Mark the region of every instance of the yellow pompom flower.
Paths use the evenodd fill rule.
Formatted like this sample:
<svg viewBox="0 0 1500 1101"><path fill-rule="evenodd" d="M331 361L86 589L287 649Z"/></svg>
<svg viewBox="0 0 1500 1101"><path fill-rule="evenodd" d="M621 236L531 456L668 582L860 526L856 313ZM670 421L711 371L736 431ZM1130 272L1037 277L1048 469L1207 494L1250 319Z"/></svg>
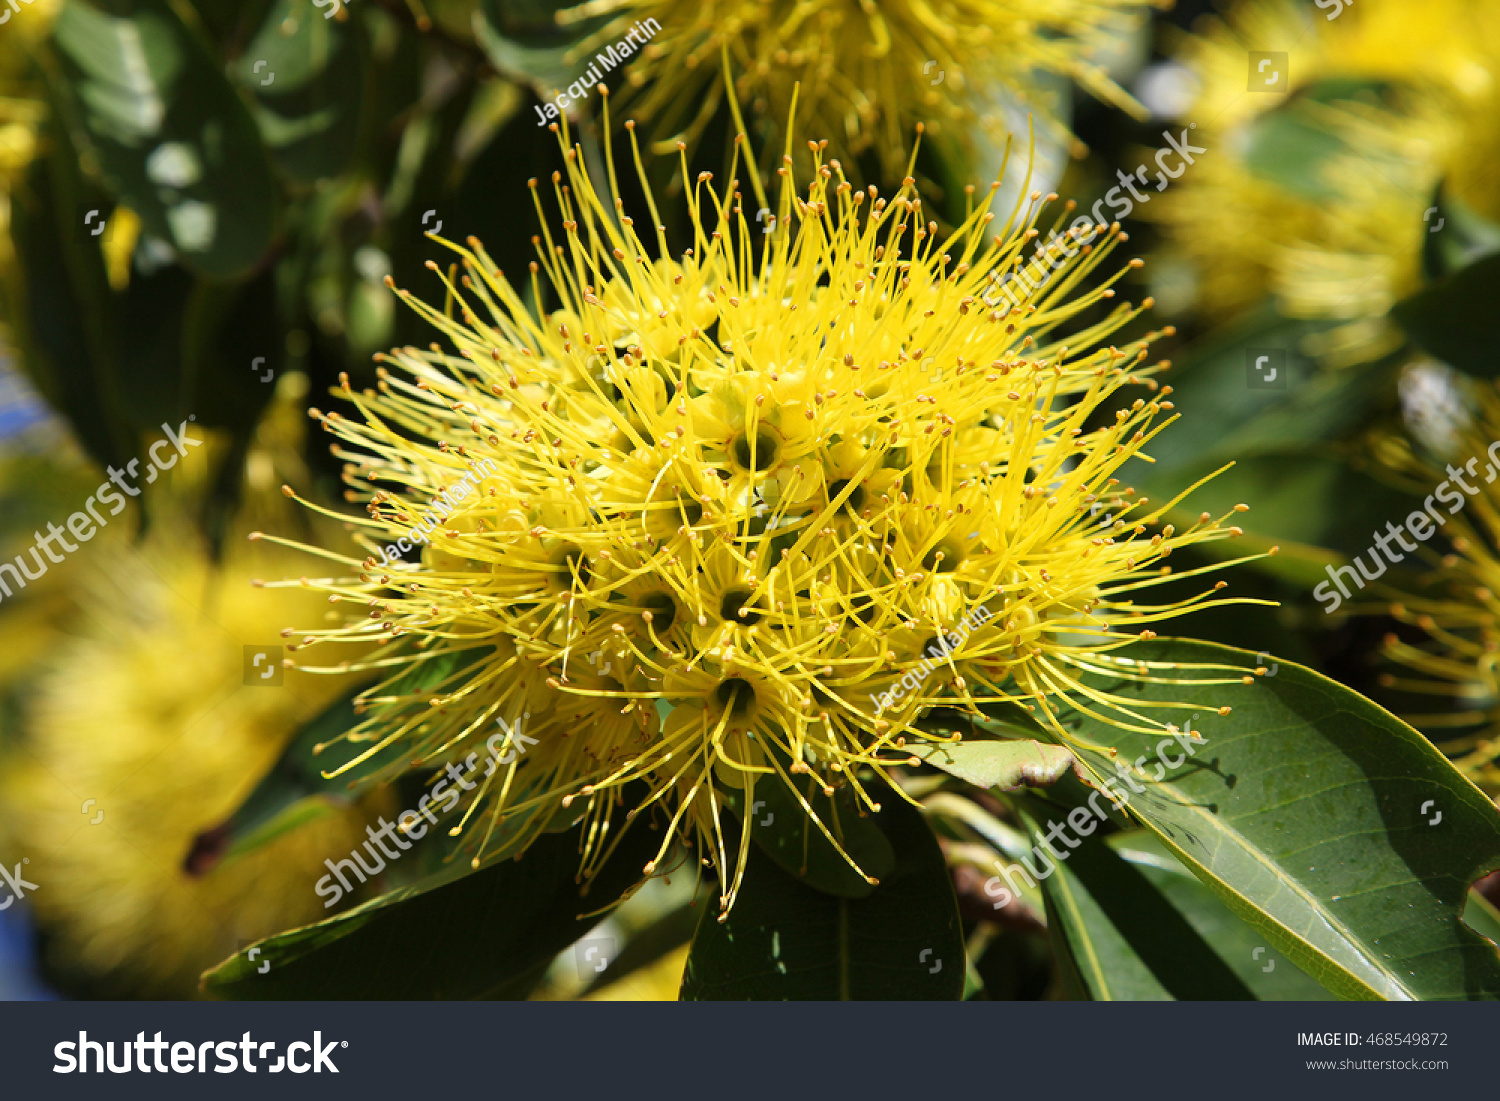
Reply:
<svg viewBox="0 0 1500 1101"><path fill-rule="evenodd" d="M1405 716L1450 755L1458 767L1493 795L1500 796L1500 596L1500 468L1500 395L1492 384L1475 384L1476 411L1471 420L1458 426L1449 448L1434 461L1400 436L1380 440L1375 452L1378 462L1420 496L1450 477L1443 465L1450 462L1476 489L1441 528L1453 551L1440 557L1428 554L1432 568L1419 591L1403 595L1386 610L1395 618L1422 631L1426 638L1407 642L1393 633L1385 639L1384 654L1412 674L1382 675L1384 686L1441 700L1445 707L1432 712Z"/></svg>
<svg viewBox="0 0 1500 1101"><path fill-rule="evenodd" d="M805 793L850 785L864 807L877 808L863 775L906 763L929 709L1015 702L1066 738L1056 712L1066 702L1131 729L1164 729L1132 704L1079 687L1080 674L1162 621L1212 602L1207 594L1161 607L1135 603L1138 592L1166 579L1172 549L1235 533L1205 514L1187 530L1148 532L1177 501L1145 502L1115 476L1170 414L1141 339L1116 348L1104 342L1141 309L1103 307L1114 291L1080 287L1122 235L1082 219L1026 257L1040 211L1035 194L1000 228L981 205L943 238L908 178L893 196L855 188L812 141L799 170L787 144L772 233L747 218L742 184L701 175L686 188L695 239L675 260L661 229L643 234L573 147L552 182L565 233L555 238L543 214L530 292L561 303L538 320L476 240L460 248L443 312L399 291L452 344L383 355L378 389L340 391L360 417L313 411L340 444L353 497L368 500L365 549L396 543L359 562L322 550L360 575L301 581L359 609L341 628L302 628L297 650L383 640L367 662L388 678L365 695L370 718L349 737L438 768L488 744L491 763L468 804L474 860L520 851L541 830L592 815L582 870L590 875L614 840L600 827L634 780L649 790L627 817L658 807L667 826L648 874L663 865L676 838L701 838L732 902L748 850L725 851L726 799L752 804L759 784L787 784L830 842ZM1130 383L1152 391L1094 424L1104 402ZM1065 342L1049 335L1069 319L1081 324ZM754 200L769 205L749 164ZM524 745L511 730L527 714Z"/></svg>
<svg viewBox="0 0 1500 1101"><path fill-rule="evenodd" d="M194 451L144 492L152 494L152 527L141 542L132 541L133 518L127 512L71 557L69 580L79 608L51 637L47 655L32 668L21 724L0 769L0 799L8 826L2 855L37 886L26 893L58 973L96 993L137 997L192 997L201 972L251 941L328 916L314 888L326 856L347 852L364 840L365 813L356 807L330 807L250 853L225 856L210 868L186 866L198 835L223 823L274 765L296 730L326 707L345 686L288 669L279 688L245 683L244 647L279 643L279 614L251 584L265 572L289 569L288 554L236 539L226 560L216 565L187 518L191 506L181 484L196 478L201 493L207 464ZM249 513L261 521L290 522L272 476L269 508L253 490L275 464L265 447L251 451ZM261 424L260 441L273 443L281 428L276 411ZM300 602L307 614L316 614L317 600L309 593ZM7 609L6 632L20 627Z"/></svg>
<svg viewBox="0 0 1500 1101"><path fill-rule="evenodd" d="M1493 121L1500 104L1500 10L1480 0L1441 0L1414 19L1412 6L1395 0L1362 0L1333 18L1294 0L1237 4L1225 21L1211 20L1202 34L1182 41L1176 51L1200 85L1187 115L1213 153L1142 213L1165 224L1172 252L1188 261L1198 277L1201 305L1211 313L1232 316L1271 295L1287 317L1340 323L1307 348L1333 367L1365 361L1398 348L1402 337L1385 317L1392 304L1420 287L1422 247L1434 223L1422 219L1440 182L1457 198L1487 217L1500 214L1500 194L1490 170L1500 134ZM1252 51L1287 54L1286 95L1247 89ZM1287 139L1287 130L1266 126L1272 111L1291 112L1328 155L1316 159L1300 146L1269 152L1262 145ZM1301 191L1252 167L1253 158L1280 157L1307 178ZM1315 86L1341 93L1313 103L1308 91Z"/></svg>
<svg viewBox="0 0 1500 1101"><path fill-rule="evenodd" d="M899 177L918 121L963 144L977 125L1001 137L1006 129L996 104L982 102L998 86L1066 133L1035 85L1036 72L1072 78L1097 97L1134 111L1137 107L1092 58L1109 40L1138 26L1155 0L939 0L935 2L844 0L592 0L558 14L561 24L618 13L577 52L592 57L613 47L622 57L629 106L660 140L657 150L666 153L677 136L692 142L723 102L725 87L718 77L721 55L727 53L736 71L735 96L761 118L787 119L795 87L810 132L828 136L833 154L852 159L870 149L880 154L882 171Z"/></svg>

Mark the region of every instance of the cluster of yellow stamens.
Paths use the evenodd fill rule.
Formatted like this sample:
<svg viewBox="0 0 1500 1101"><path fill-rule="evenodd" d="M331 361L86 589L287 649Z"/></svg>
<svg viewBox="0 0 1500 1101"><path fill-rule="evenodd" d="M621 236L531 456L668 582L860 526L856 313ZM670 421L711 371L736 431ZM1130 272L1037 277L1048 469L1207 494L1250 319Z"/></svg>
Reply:
<svg viewBox="0 0 1500 1101"><path fill-rule="evenodd" d="M1409 672L1382 675L1382 685L1437 702L1434 710L1404 715L1451 756L1458 767L1492 794L1500 793L1500 595L1500 485L1495 458L1500 439L1500 395L1492 384L1476 385L1467 392L1477 399L1475 414L1455 429L1450 438L1432 441L1446 452L1439 457L1421 453L1401 436L1380 440L1375 453L1383 468L1419 496L1444 480L1443 466L1473 476L1475 491L1440 528L1451 549L1447 554L1425 553L1433 568L1416 589L1385 609L1399 622L1415 627L1426 637L1404 639L1393 632L1385 638L1385 655Z"/></svg>
<svg viewBox="0 0 1500 1101"><path fill-rule="evenodd" d="M1172 549L1236 533L1205 514L1187 530L1152 529L1177 501L1142 501L1115 475L1170 418L1171 403L1145 363L1147 337L1119 348L1102 342L1141 310L1107 304L1120 271L1087 292L1079 288L1124 234L1080 220L1026 257L1044 197L1034 193L1001 228L981 206L946 236L927 218L910 177L893 197L853 186L819 143L808 142L806 194L798 195L789 140L773 219L752 217L769 205L753 165L717 189L706 172L685 187L695 238L674 260L662 230L641 234L620 200L608 147L608 194L564 138L565 169L551 178L564 233L554 237L533 180L541 230L527 288L513 286L472 238L447 274L444 310L397 292L451 343L384 355L377 389L341 392L362 416L313 412L342 441L351 498L368 502L361 541L370 552L355 577L301 580L365 610L336 628L302 630L293 648L382 640L374 655L351 664L388 675L362 698L369 719L349 736L376 751L399 742L414 765L440 766L488 746L504 751L468 799L464 820L482 813L473 858L520 851L539 831L588 814L584 876L610 851L607 821L632 780L647 786L628 814L659 809L668 822L652 872L697 829L733 900L746 855L726 851L725 805L750 806L758 784L786 784L835 846L807 796L849 784L864 808L879 809L865 778L908 761L913 739L939 739L917 724L929 709L1016 702L1059 731L1058 707L1072 705L1137 730L1163 725L1079 682L1106 651L1211 598L1138 607L1134 593L1166 580ZM1108 411L1105 404L1131 383L1147 395ZM1048 334L1069 320L1076 328L1065 347ZM1025 261L1051 274L1010 280Z"/></svg>

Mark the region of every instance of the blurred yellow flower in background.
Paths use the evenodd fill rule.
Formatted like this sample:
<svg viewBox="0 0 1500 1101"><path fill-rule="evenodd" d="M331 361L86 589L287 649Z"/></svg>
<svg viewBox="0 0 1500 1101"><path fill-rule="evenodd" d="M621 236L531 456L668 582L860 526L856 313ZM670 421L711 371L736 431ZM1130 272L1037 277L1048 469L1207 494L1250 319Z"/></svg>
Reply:
<svg viewBox="0 0 1500 1101"><path fill-rule="evenodd" d="M1500 214L1500 193L1491 170L1500 141L1500 8L1477 0L1446 0L1423 7L1421 20L1400 0L1363 0L1333 20L1295 0L1259 0L1235 5L1226 20L1207 20L1201 34L1181 37L1174 52L1198 80L1199 92L1187 115L1215 151L1148 209L1165 226L1171 252L1189 261L1199 280L1199 302L1212 316L1232 317L1271 295L1287 317L1341 323L1308 347L1332 367L1366 361L1398 347L1402 338L1384 318L1391 304L1419 287L1423 244L1435 222L1423 221L1440 181L1452 196L1484 216ZM1289 72L1277 92L1252 90L1251 53L1286 53Z"/></svg>
<svg viewBox="0 0 1500 1101"><path fill-rule="evenodd" d="M902 176L918 121L932 127L934 134L966 145L976 125L1001 139L1008 128L982 97L998 85L1061 132L1067 132L1034 81L1037 72L1072 78L1098 98L1133 109L1134 103L1093 58L1108 40L1139 26L1153 0L899 0L811 0L592 0L558 14L561 23L617 12L620 16L588 41L586 53L606 49L639 21L655 20L659 27L624 63L627 95L622 105L650 127L662 153L679 137L691 143L724 101L720 54L727 50L736 78L734 92L750 111L764 119L786 119L797 82L807 131L828 137L831 156L846 158L845 172L856 178L855 156L873 151L888 179Z"/></svg>
<svg viewBox="0 0 1500 1101"><path fill-rule="evenodd" d="M44 529L47 521L68 513L98 484L82 455L58 432L59 438L48 437L49 455L0 448L0 499L7 505L0 519L0 562L12 563L17 553L33 546L37 529ZM4 629L5 645L0 648L0 692L16 689L20 679L53 644L57 626L72 603L70 585L80 563L77 557L68 557L61 563L48 562L45 574L28 580L23 589L15 589L15 579L5 575L11 594L0 594L0 623Z"/></svg>
<svg viewBox="0 0 1500 1101"><path fill-rule="evenodd" d="M140 541L133 540L134 516L127 513L70 558L69 592L79 609L45 632L45 653L29 670L21 722L0 764L0 795L9 836L0 837L10 861L22 860L36 891L27 893L57 975L113 996L191 997L200 972L256 938L327 916L313 886L325 857L357 845L366 817L357 807L334 808L245 856L230 856L199 876L184 867L198 833L224 821L273 765L299 725L316 716L341 688L337 683L287 670L281 688L246 684L243 647L279 643L280 615L251 584L252 577L287 568L287 555L237 536L225 561L215 564L187 516L205 488L207 461L192 453L153 485L150 529ZM277 467L273 446L286 419L273 410L251 455L250 469ZM256 494L254 473L247 515L293 522L279 493ZM7 603L0 612L8 640L19 627ZM318 599L307 593L300 604L313 615Z"/></svg>

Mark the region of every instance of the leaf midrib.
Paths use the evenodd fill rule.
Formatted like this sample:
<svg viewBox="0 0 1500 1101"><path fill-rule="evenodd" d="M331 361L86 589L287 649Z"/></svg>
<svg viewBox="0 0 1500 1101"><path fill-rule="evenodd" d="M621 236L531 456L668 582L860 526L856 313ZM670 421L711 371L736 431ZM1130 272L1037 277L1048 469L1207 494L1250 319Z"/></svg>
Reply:
<svg viewBox="0 0 1500 1101"><path fill-rule="evenodd" d="M1211 814L1196 804L1183 801L1176 791L1164 785L1154 785L1156 793L1196 818L1213 824L1212 833L1230 839L1239 850L1268 872L1319 915L1353 952L1356 958L1364 961L1375 973L1385 977L1408 1000L1418 1000L1417 994L1391 975L1375 960L1366 954L1345 923L1332 915L1317 897L1306 890L1299 881L1286 875L1225 818ZM1315 944L1296 932L1234 888L1160 830L1146 817L1136 814L1137 818L1156 835L1190 868L1200 873L1221 891L1230 895L1254 911L1259 919L1277 927L1376 997L1388 997ZM1088 768L1101 781L1106 779L1090 761Z"/></svg>

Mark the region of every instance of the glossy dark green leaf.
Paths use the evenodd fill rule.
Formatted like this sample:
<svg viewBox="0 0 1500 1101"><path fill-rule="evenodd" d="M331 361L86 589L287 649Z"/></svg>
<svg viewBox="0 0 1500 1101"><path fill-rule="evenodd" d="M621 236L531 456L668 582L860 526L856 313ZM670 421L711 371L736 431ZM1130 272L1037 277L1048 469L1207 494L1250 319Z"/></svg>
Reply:
<svg viewBox="0 0 1500 1101"><path fill-rule="evenodd" d="M560 156L557 136L539 125L528 96L471 161L455 193L446 199L447 216L463 233L477 235L496 264L519 287L529 281L521 277L535 256L529 237L533 233L534 213L528 212L519 218L513 201L528 195L527 182L541 167L558 165ZM465 136L468 140L469 119L465 119ZM515 231L517 226L525 224L525 233Z"/></svg>
<svg viewBox="0 0 1500 1101"><path fill-rule="evenodd" d="M265 146L280 169L295 180L306 183L338 175L347 167L355 151L360 123L364 65L361 57L359 28L351 21L326 19L305 0L276 0L259 30L230 69L231 77L256 100L255 118Z"/></svg>
<svg viewBox="0 0 1500 1101"><path fill-rule="evenodd" d="M66 0L57 16L53 39L65 63L73 107L108 188L141 217L147 232L170 243L188 267L211 278L231 278L258 264L269 250L274 226L274 190L269 163L253 120L215 61L166 0L134 0L120 7L124 14L107 14L85 0Z"/></svg>
<svg viewBox="0 0 1500 1101"><path fill-rule="evenodd" d="M192 411L201 425L224 428L246 440L274 393L274 382L285 366L285 325L278 311L275 270L267 267L248 279L229 284L199 280L187 302L178 335L182 345L183 378L180 384L180 406Z"/></svg>
<svg viewBox="0 0 1500 1101"><path fill-rule="evenodd" d="M80 172L68 129L59 126L49 130L50 158L34 166L26 190L13 201L13 237L22 260L20 297L26 306L16 319L15 336L44 393L67 415L102 462L120 466L136 455L141 435L160 435L162 423L176 425L193 417L198 426L230 429L232 451L242 454L255 421L273 391L251 368L251 353L262 345L272 370L280 370L281 327L277 317L272 271L247 281L209 284L176 263L131 265L128 284L122 290L109 288L98 238L89 231L85 215L97 226L112 215L109 201L91 190ZM215 508L232 507L240 485L238 474L228 480L234 491L212 496Z"/></svg>
<svg viewBox="0 0 1500 1101"><path fill-rule="evenodd" d="M567 0L482 0L481 7L483 16L511 32L523 32L537 34L548 33L566 36L568 29L558 24L557 15L575 6Z"/></svg>
<svg viewBox="0 0 1500 1101"><path fill-rule="evenodd" d="M549 0L481 0L476 30L478 41L500 71L519 80L529 82L540 96L546 97L580 79L593 61L593 53L582 50L582 44L596 31L615 17L609 14L559 26L555 18L557 12L577 5ZM591 101L598 101L590 88Z"/></svg>
<svg viewBox="0 0 1500 1101"><path fill-rule="evenodd" d="M102 253L85 220L93 211L93 226L111 214L111 204L81 173L66 129L54 122L41 132L50 154L33 162L22 186L10 198L10 234L19 263L5 274L8 322L20 365L54 409L66 416L99 465L121 465L134 455L135 432L125 394L119 384L118 329Z"/></svg>
<svg viewBox="0 0 1500 1101"><path fill-rule="evenodd" d="M202 25L205 35L217 44L245 41L260 23L272 0L192 0L191 5L192 10Z"/></svg>
<svg viewBox="0 0 1500 1101"><path fill-rule="evenodd" d="M1275 557L1217 569L1212 577L1228 583L1224 594L1239 599L1263 601L1267 604L1230 604L1198 609L1180 627L1202 641L1217 642L1266 655L1268 665L1271 653L1309 666L1318 664L1318 643L1326 640L1310 631L1289 631L1286 605L1306 602L1310 589L1328 577L1314 560L1296 564L1308 572L1305 578L1290 579L1280 575L1283 568L1294 564L1284 552ZM1174 576L1154 590L1152 601L1166 604L1199 596L1205 587L1202 575L1192 576L1193 571L1215 561L1245 553L1244 539L1232 539L1216 547L1217 554L1205 554L1201 546L1185 548L1172 554ZM1323 561L1337 561L1337 556L1328 553Z"/></svg>
<svg viewBox="0 0 1500 1101"><path fill-rule="evenodd" d="M896 869L866 898L852 901L814 890L784 872L758 848L752 848L741 891L726 922L717 921L716 907L705 908L684 973L682 996L685 1000L864 1000L868 999L957 1000L964 990L965 953L956 901L942 852L921 813L890 792L884 799L880 822L896 853Z"/></svg>
<svg viewBox="0 0 1500 1101"><path fill-rule="evenodd" d="M203 412L191 402L184 373L184 321L196 289L194 276L179 264L169 264L148 273L134 267L128 287L115 294L114 313L117 318L118 343L116 357L125 403L136 431L149 431L167 420L174 424L194 413L202 422Z"/></svg>
<svg viewBox="0 0 1500 1101"><path fill-rule="evenodd" d="M863 898L876 889L867 878L882 879L895 867L895 853L882 830L879 815L860 816L854 794L846 787L830 798L822 794L821 787L812 776L795 777L803 796L861 871L857 873L813 823L791 790L776 777L764 778L754 786L751 816L751 837L785 871L820 891L848 898ZM725 803L743 817L742 797L735 793L726 797Z"/></svg>
<svg viewBox="0 0 1500 1101"><path fill-rule="evenodd" d="M659 845L660 837L639 826L627 829L614 852L583 895L577 881L582 828L539 838L520 861L503 861L437 886L397 890L338 916L261 942L255 962L242 952L205 974L203 987L211 996L242 1000L317 999L446 999L523 996L546 962L588 931L591 923L640 881L642 867Z"/></svg>
<svg viewBox="0 0 1500 1101"><path fill-rule="evenodd" d="M1304 668L1282 660L1276 676L1226 684L1146 683L1093 675L1094 685L1133 701L1176 701L1200 708L1188 723L1207 743L1180 749L1187 736L1159 738L1100 724L1086 715L1071 714L1077 758L1096 783L1111 781L1128 799L1129 810L1274 947L1327 988L1342 997L1401 999L1482 998L1500 996L1500 953L1460 921L1470 882L1500 865L1500 810L1414 730L1353 691ZM1222 646L1161 639L1120 650L1114 660L1161 662L1155 677L1210 677L1192 664L1222 664L1248 673L1258 665L1254 655ZM1180 710L1165 717L1181 722Z"/></svg>
<svg viewBox="0 0 1500 1101"><path fill-rule="evenodd" d="M465 681L469 668L494 652L493 645L482 644L462 650L445 650L415 661L397 676L389 687L380 689L379 696L402 696L423 693L439 694L452 690Z"/></svg>
<svg viewBox="0 0 1500 1101"><path fill-rule="evenodd" d="M215 485L202 518L214 549L222 546L237 513L244 486L243 471L255 429L275 393L275 384L285 368L285 322L278 308L278 271L269 264L248 278L229 283L197 279L183 309L181 325L173 334L181 344L181 373L173 399L176 420L192 414L199 425L227 431L230 446L219 468ZM149 368L142 364L138 378L149 374Z"/></svg>
<svg viewBox="0 0 1500 1101"><path fill-rule="evenodd" d="M981 714L975 715L955 707L934 707L918 718L915 724L922 730L947 738L957 735L966 739L1037 740L1038 736L1045 738L1046 729L1018 703L983 703L979 708Z"/></svg>
<svg viewBox="0 0 1500 1101"><path fill-rule="evenodd" d="M340 739L363 721L355 702L367 689L357 689L329 706L295 735L273 767L226 821L198 835L187 859L189 870L202 875L220 860L250 852L325 809L347 804L373 787L409 770L405 747L398 742L352 765L371 746ZM399 679L399 692L413 692L435 688L460 675L488 650L477 648L466 651L446 653L410 668ZM435 872L445 882L452 868L441 860L460 843L424 846L422 853L403 862L399 869L421 868L416 875L393 877L406 883L416 882Z"/></svg>
<svg viewBox="0 0 1500 1101"><path fill-rule="evenodd" d="M1390 313L1415 344L1431 355L1464 373L1486 379L1500 378L1500 316L1493 307L1500 298L1500 256L1492 253L1440 280L1394 306Z"/></svg>
<svg viewBox="0 0 1500 1101"><path fill-rule="evenodd" d="M1130 865L1139 870L1169 904L1173 906L1258 1000L1331 1001L1336 997L1275 950L1253 927L1234 914L1212 891L1180 864L1158 838L1144 830L1110 836L1109 844Z"/></svg>
<svg viewBox="0 0 1500 1101"><path fill-rule="evenodd" d="M1068 939L1072 960L1087 991L1094 1000L1247 999L1251 992L1199 934L1139 870L1122 859L1102 839L1070 833L1066 816L1038 803L1028 803L1021 813L1034 847L1027 860L1041 878L1050 926ZM1061 828L1048 847L1047 836L1054 826Z"/></svg>
<svg viewBox="0 0 1500 1101"><path fill-rule="evenodd" d="M1092 999L1092 993L1084 977L1082 968L1074 953L1074 944L1068 937L1063 923L1049 914L1047 931L1048 941L1054 961L1059 986L1063 997L1071 1001L1087 1001Z"/></svg>
<svg viewBox="0 0 1500 1101"><path fill-rule="evenodd" d="M1393 367L1385 361L1339 371L1322 369L1306 347L1330 326L1326 323L1291 321L1266 308L1222 335L1192 347L1162 380L1173 387L1171 398L1180 417L1146 445L1151 462L1133 461L1123 469L1125 482L1153 501L1174 499L1196 483L1213 476L1184 499L1172 521L1182 527L1205 511L1219 517L1239 503L1249 503L1250 511L1234 518L1246 537L1205 549L1205 553L1232 558L1281 546L1280 557L1261 561L1256 568L1301 582L1315 582L1325 564L1363 551L1388 518L1403 517L1412 509L1410 498L1349 465L1339 443L1366 424L1389 394ZM1260 388L1267 380L1283 384L1285 388ZM1101 511L1099 523L1111 520Z"/></svg>

